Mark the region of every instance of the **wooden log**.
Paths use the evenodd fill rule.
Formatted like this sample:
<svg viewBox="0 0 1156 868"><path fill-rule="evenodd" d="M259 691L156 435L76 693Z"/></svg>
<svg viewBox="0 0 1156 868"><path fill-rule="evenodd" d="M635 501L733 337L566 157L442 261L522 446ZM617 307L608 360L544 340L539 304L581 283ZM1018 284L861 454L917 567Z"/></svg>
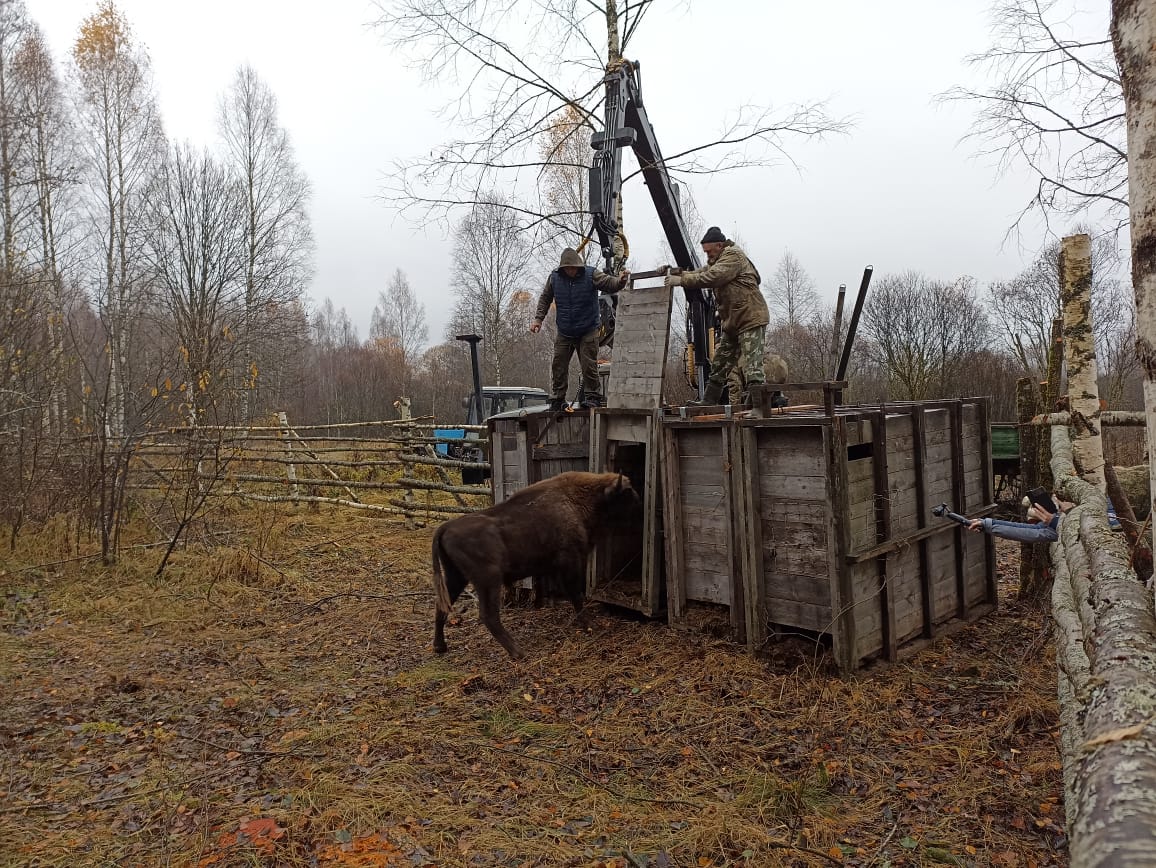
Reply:
<svg viewBox="0 0 1156 868"><path fill-rule="evenodd" d="M1065 359L1068 378L1068 399L1074 424L1073 455L1083 477L1102 492L1106 489L1103 472L1104 459L1101 433L1097 421L1101 413L1098 389L1098 374L1093 335L1091 304L1092 266L1090 236L1082 233L1063 238L1061 253L1061 298L1063 306ZM1078 424L1082 419L1087 424Z"/></svg>
<svg viewBox="0 0 1156 868"><path fill-rule="evenodd" d="M1115 426L1142 427L1146 424L1144 413L1139 411L1101 411L1095 419L1100 425ZM1075 424L1094 424L1093 420L1081 421L1078 416L1074 424L1072 415L1069 411L1039 414L1030 419L1029 424L1039 426L1063 425L1068 426Z"/></svg>
<svg viewBox="0 0 1156 868"><path fill-rule="evenodd" d="M292 442L290 436L286 412L278 412L278 419L286 457L292 458ZM296 465L292 463L286 464L286 472L290 484L292 495L298 495L298 488L296 484Z"/></svg>
<svg viewBox="0 0 1156 868"><path fill-rule="evenodd" d="M1073 867L1151 865L1145 854L1156 852L1156 729L1151 723L1156 711L1156 624L1151 595L1129 567L1127 551L1120 536L1107 527L1105 496L1094 486L1076 477L1071 442L1066 427L1052 428L1052 469L1059 490L1075 505L1060 523L1060 540L1052 549L1058 577L1066 571L1067 585L1052 595L1059 632L1060 688L1066 794L1065 801ZM1086 653L1087 669L1085 677L1081 653Z"/></svg>

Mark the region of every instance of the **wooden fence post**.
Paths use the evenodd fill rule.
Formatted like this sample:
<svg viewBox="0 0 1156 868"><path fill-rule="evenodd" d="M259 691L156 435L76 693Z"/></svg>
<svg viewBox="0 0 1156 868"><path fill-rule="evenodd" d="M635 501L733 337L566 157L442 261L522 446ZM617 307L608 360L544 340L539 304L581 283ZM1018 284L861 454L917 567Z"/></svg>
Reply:
<svg viewBox="0 0 1156 868"><path fill-rule="evenodd" d="M400 458L403 468L403 477L414 478L416 465L406 457L413 451L414 446L411 442L412 435L408 425L398 427L398 437L402 445ZM415 500L412 489L407 488L402 498L402 507L405 511L405 524L407 529L414 529L418 526L416 521L414 508Z"/></svg>
<svg viewBox="0 0 1156 868"><path fill-rule="evenodd" d="M286 457L292 460L293 456L292 441L286 412L282 411L277 414L280 430L280 436L284 443ZM291 462L286 465L286 471L287 477L290 482L291 495L296 499L299 494L299 488L297 482L296 469L295 465Z"/></svg>
<svg viewBox="0 0 1156 868"><path fill-rule="evenodd" d="M1064 342L1068 376L1068 394L1074 434L1073 453L1082 477L1101 491L1105 492L1104 459L1099 421L1100 407L1091 308L1091 287L1092 275L1090 238L1086 233L1063 238L1061 257L1061 297L1064 315Z"/></svg>
<svg viewBox="0 0 1156 868"><path fill-rule="evenodd" d="M1040 485L1040 464L1037 459L1042 451L1040 440L1047 439L1041 436L1038 428L1029 424L1037 413L1038 389L1029 377L1017 379L1016 397L1018 430L1020 442L1020 465L1021 493ZM1040 599L1049 586L1047 582L1047 549L1034 544L1021 542L1020 552L1019 589L1021 597L1027 599Z"/></svg>

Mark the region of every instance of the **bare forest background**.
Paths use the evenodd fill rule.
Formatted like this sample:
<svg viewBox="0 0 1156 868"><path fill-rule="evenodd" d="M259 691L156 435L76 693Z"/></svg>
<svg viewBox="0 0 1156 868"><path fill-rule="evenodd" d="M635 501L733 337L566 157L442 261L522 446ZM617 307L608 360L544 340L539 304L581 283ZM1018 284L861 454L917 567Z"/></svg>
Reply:
<svg viewBox="0 0 1156 868"><path fill-rule="evenodd" d="M263 424L282 411L297 425L396 419L395 399L409 395L413 415L460 422L470 382L468 353L455 334L480 333L484 384L549 387L552 317L540 336L527 333L539 293L563 246L577 246L586 230L586 170L596 115L575 103L543 113L517 133L537 170L532 206L492 171L468 174L472 195L443 211L455 241L443 286L413 286L403 270L384 275L371 322L355 323L317 287L311 300L310 184L279 121L276 96L253 68L241 67L219 101L218 140L207 147L167 139L146 51L115 4L105 1L82 23L67 57L55 58L21 0L0 0L0 491L1 517L15 536L25 522L76 509L114 535L134 436L161 429ZM1096 237L1093 296L1102 395L1114 409L1142 406L1129 275L1116 254L1125 176L1121 99L1109 49L1062 45L1065 60L1046 74L1050 95L1039 92L1043 67L1006 58L1048 58L1047 6L1032 5L998 34L991 53L971 60L992 65L992 91L944 94L978 103L985 146L1035 159L1042 179L1038 199L1026 205ZM993 420L1014 420L1016 378L1044 379L1052 318L1059 314L1059 241L1036 251L1023 271L986 286L966 275L916 273L897 263L878 263L852 355L846 399L855 403L991 395ZM834 287L816 287L803 263L785 249L777 262L758 264L773 318L766 345L787 359L792 381L830 377ZM805 135L854 132L806 105L777 125L760 116L751 129L771 143L784 128ZM681 313L676 311L671 344L668 398L687 398ZM430 334L421 298L449 293L457 302L445 334ZM1059 97L1083 106L1057 138L1055 116L1033 116L1029 107ZM696 241L705 227L693 204L693 176L703 165L690 163L681 179L684 210ZM400 170L402 206L424 201ZM627 220L644 218L649 202L627 203ZM858 275L849 275L847 307L852 303ZM1059 81L1068 68L1079 81ZM627 261L638 270L659 264Z"/></svg>

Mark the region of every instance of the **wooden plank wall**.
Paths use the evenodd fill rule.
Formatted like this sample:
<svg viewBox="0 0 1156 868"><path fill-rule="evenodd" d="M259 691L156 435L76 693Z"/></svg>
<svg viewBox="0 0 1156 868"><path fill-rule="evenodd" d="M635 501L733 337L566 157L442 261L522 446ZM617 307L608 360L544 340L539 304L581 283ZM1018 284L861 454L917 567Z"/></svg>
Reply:
<svg viewBox="0 0 1156 868"><path fill-rule="evenodd" d="M580 470L585 471L590 469L590 412L586 410L575 410L574 412L558 414L536 414L528 417L527 431L530 442L530 467L529 482L537 482L570 471Z"/></svg>
<svg viewBox="0 0 1156 868"><path fill-rule="evenodd" d="M854 553L874 547L880 539L876 511L881 502L876 498L875 451L876 424L871 418L847 419L846 455L848 487L848 520L850 524L850 553ZM832 613L832 617L850 619L853 625L849 632L854 638L855 648L842 650L840 665L845 669L866 654L876 652L884 647L885 641L885 612L879 600L881 577L876 560L850 564L850 599L844 601L838 613Z"/></svg>
<svg viewBox="0 0 1156 868"><path fill-rule="evenodd" d="M856 407L827 420L765 420L743 422L735 454L740 561L746 582L748 644L757 643L768 630L792 626L832 635L841 668L850 669L873 655L895 660L904 644L935 635L947 621L977 617L995 604L994 549L987 535L971 534L930 515L930 507L944 501L958 511L977 512L990 505L992 493L985 401L978 400L893 404L874 410Z"/></svg>
<svg viewBox="0 0 1156 868"><path fill-rule="evenodd" d="M492 422L491 443L491 479L493 500L495 504L503 502L516 491L528 485L527 437L526 426L521 419L499 419Z"/></svg>
<svg viewBox="0 0 1156 868"><path fill-rule="evenodd" d="M852 556L894 539L918 537L911 545L890 546L890 551L852 566L856 653L859 658L878 655L894 660L900 647L917 638L934 636L946 621L971 618L983 604L995 604L994 551L990 539L928 517L931 506L946 501L955 511L976 512L989 505L992 493L987 439L983 434L986 403L970 401L896 405L887 412L883 425L877 413L871 422L858 422L860 443L872 442L871 456L848 461L851 497Z"/></svg>
<svg viewBox="0 0 1156 868"><path fill-rule="evenodd" d="M758 546L762 569L759 593L755 595L765 623L823 632L831 630L832 584L830 565L831 508L828 494L826 458L822 424L753 426L747 429L753 439L752 467L744 467L739 471L757 484L751 493L759 511L742 544ZM748 592L748 605L756 603Z"/></svg>
<svg viewBox="0 0 1156 868"><path fill-rule="evenodd" d="M741 641L745 632L744 597L737 558L735 526L736 510L732 495L732 441L737 428L731 421L714 425L664 424L662 458L668 618L672 624L684 620L688 600L727 606L736 637Z"/></svg>
<svg viewBox="0 0 1156 868"><path fill-rule="evenodd" d="M656 288L636 288L620 293L616 315L614 343L608 386L607 407L613 409L636 409L657 410L662 404L663 377L670 327L672 293L670 289L660 286Z"/></svg>

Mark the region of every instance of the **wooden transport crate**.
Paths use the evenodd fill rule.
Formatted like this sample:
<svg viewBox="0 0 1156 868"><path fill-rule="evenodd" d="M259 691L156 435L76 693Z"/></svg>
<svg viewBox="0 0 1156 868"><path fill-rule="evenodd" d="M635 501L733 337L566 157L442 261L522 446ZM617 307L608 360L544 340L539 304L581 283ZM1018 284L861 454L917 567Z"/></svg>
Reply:
<svg viewBox="0 0 1156 868"><path fill-rule="evenodd" d="M897 659L901 649L991 611L996 603L994 545L990 536L967 533L961 526L932 516L930 508L941 501L974 517L991 512L992 482L986 398L889 405L876 408L839 408L834 415L817 413L724 423L736 426L731 473L735 483L735 544L741 557L738 580L745 594L746 641L755 651L776 633L798 631L810 636L829 636L838 665L849 672L871 658Z"/></svg>

